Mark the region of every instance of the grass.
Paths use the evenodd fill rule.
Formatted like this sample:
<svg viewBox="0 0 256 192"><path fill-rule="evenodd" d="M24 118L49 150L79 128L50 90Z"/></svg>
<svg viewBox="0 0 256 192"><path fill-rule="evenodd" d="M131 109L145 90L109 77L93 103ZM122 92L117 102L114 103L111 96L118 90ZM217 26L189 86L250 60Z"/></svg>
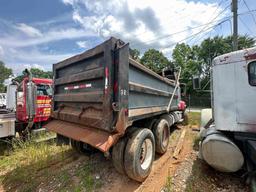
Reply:
<svg viewBox="0 0 256 192"><path fill-rule="evenodd" d="M188 126L191 127L199 127L200 125L200 119L201 113L199 112L191 112L189 113L188 114ZM171 192L175 189L173 189L172 181L172 177L173 176L169 175L166 180L166 183L164 188L164 192ZM199 137L197 137L195 133L191 132L188 132L186 133L190 135L188 136L194 140L194 146L198 146L199 141ZM189 192L193 190L194 192L192 182L187 188L186 190ZM196 178L199 174L200 176L200 170L196 167L194 167L194 171L196 172ZM170 139L174 139L173 140L177 139L177 138L179 134L171 134L171 135ZM196 181L196 179L192 181Z"/></svg>
<svg viewBox="0 0 256 192"><path fill-rule="evenodd" d="M172 177L169 175L167 178L166 184L164 190L164 192L172 192L173 191L172 186Z"/></svg>
<svg viewBox="0 0 256 192"><path fill-rule="evenodd" d="M53 142L47 143L36 143L31 140L25 142L19 139L13 139L11 142L12 147L12 151L9 150L8 155L4 155L0 157L0 180L3 187L9 191L15 190L22 191L33 191L37 187L41 180L36 177L47 177L47 170L50 166L59 162L63 161L70 156L71 150L68 146L56 146Z"/></svg>
<svg viewBox="0 0 256 192"><path fill-rule="evenodd" d="M37 143L33 140L24 141L19 139L15 139L12 141L7 141L13 147L8 149L5 143L0 143L0 148L5 150L4 154L0 154L0 184L5 191L12 191L25 192L36 191L40 188L47 189L43 191L93 191L101 186L101 183L93 177L93 171L90 167L90 163L84 162L78 165L72 163L76 162L81 156L75 152L68 146L57 146L53 140L50 142L43 142Z"/></svg>
<svg viewBox="0 0 256 192"><path fill-rule="evenodd" d="M190 112L189 114L188 112L189 121L189 125L194 126L200 126L200 119L201 113L199 112Z"/></svg>

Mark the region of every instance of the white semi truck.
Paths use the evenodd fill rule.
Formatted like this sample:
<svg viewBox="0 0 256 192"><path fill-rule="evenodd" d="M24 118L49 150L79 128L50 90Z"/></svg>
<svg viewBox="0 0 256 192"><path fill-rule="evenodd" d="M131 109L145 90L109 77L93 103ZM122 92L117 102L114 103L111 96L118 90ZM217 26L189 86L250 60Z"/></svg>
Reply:
<svg viewBox="0 0 256 192"><path fill-rule="evenodd" d="M253 178L256 170L256 47L234 52L219 56L213 60L211 75L212 109L203 109L201 115L201 130L200 134L201 138L200 149L200 156L211 166L217 170L224 172L235 172L243 168L247 170L249 178Z"/></svg>

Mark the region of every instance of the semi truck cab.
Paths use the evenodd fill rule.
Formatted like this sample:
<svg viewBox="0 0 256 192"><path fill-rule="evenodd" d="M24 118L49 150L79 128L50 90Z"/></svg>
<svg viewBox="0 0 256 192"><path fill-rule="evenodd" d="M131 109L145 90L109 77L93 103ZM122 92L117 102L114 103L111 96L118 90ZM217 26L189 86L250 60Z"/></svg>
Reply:
<svg viewBox="0 0 256 192"><path fill-rule="evenodd" d="M208 109L202 110L201 125L201 134L200 155L209 165L218 170L224 172L235 172L243 168L247 170L250 173L254 173L256 169L256 47L251 48L238 51L219 56L213 60L211 77L212 105L212 109Z"/></svg>
<svg viewBox="0 0 256 192"><path fill-rule="evenodd" d="M33 82L35 86L34 90L32 90L33 94L32 99L33 100L29 99L29 91L28 84L29 80L28 78L24 78L22 82L20 84L17 89L17 98L16 117L17 121L22 122L25 124L28 123L29 119L29 110L32 111L33 115L34 115L33 122L36 123L41 123L45 122L49 119L51 110L52 88L52 80L48 79L36 78L32 78L32 82Z"/></svg>

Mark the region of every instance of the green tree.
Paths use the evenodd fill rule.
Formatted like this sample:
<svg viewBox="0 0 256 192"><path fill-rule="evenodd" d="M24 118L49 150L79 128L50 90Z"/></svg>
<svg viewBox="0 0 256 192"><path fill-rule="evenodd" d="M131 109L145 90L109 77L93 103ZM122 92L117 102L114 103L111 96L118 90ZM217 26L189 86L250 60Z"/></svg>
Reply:
<svg viewBox="0 0 256 192"><path fill-rule="evenodd" d="M216 36L212 38L208 38L203 41L200 46L199 56L203 61L202 66L201 64L201 69L203 76L206 80L210 78L210 70L212 63L213 59L218 56L223 54L228 53L233 51L233 45L232 40L233 42L232 36L222 37L224 36ZM251 47L255 45L255 41L254 39L247 36L239 36L238 39L238 48L241 49L247 48Z"/></svg>
<svg viewBox="0 0 256 192"><path fill-rule="evenodd" d="M154 49L149 49L149 50L145 52L140 61L141 63L150 69L156 72L161 72L162 69L170 65L170 61L164 56L162 52L159 51Z"/></svg>
<svg viewBox="0 0 256 192"><path fill-rule="evenodd" d="M192 93L193 91L191 80L194 75L198 75L201 77L203 86L208 83L207 89L209 89L210 71L212 60L216 57L223 54L227 53L232 52L233 48L232 43L232 36L225 37L221 36L214 36L216 37L206 39L202 41L200 45L190 46L186 44L182 43L183 44L177 44L173 52L173 61L176 66L180 66L182 69L181 79L182 77L183 82L187 83L188 92ZM255 45L255 40L247 36L238 36L238 45L239 49L249 48Z"/></svg>
<svg viewBox="0 0 256 192"><path fill-rule="evenodd" d="M202 60L198 57L198 55L200 48L197 46L190 47L190 46L184 43L182 43L176 45L173 51L172 57L173 57L174 66L177 67L181 67L182 71L181 72L181 82L186 83L188 88L187 92L191 92L193 91L192 87L192 82L191 80L192 76L197 74L200 75L201 71Z"/></svg>
<svg viewBox="0 0 256 192"><path fill-rule="evenodd" d="M140 61L139 55L140 57L140 51L136 49L130 49L130 55L132 58L133 59L137 61Z"/></svg>
<svg viewBox="0 0 256 192"><path fill-rule="evenodd" d="M53 74L52 73L51 71L44 71L40 69L36 68L31 68L30 71L31 72L33 77L37 78L41 78L52 79ZM23 79L25 75L25 70L24 72L23 70L22 75L17 76L15 79L17 82L21 82Z"/></svg>
<svg viewBox="0 0 256 192"><path fill-rule="evenodd" d="M5 90L4 81L9 78L12 74L12 69L6 67L4 63L5 62L0 61L0 92L5 92Z"/></svg>

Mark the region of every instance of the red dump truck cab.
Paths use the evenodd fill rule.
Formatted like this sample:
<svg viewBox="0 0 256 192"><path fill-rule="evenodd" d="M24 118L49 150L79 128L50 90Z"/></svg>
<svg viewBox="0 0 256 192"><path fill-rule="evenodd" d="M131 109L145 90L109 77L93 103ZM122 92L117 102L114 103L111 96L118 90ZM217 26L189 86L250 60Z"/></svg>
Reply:
<svg viewBox="0 0 256 192"><path fill-rule="evenodd" d="M52 89L52 80L50 79L34 78L32 78L33 83L36 85L35 95L35 105L36 107L34 120L33 118L34 123L44 122L48 120L50 116L51 109ZM17 102L16 117L17 121L26 123L28 121L27 106L26 108L27 103L26 99L27 93L27 84L29 80L28 78L24 78L23 80L18 87L17 92Z"/></svg>

